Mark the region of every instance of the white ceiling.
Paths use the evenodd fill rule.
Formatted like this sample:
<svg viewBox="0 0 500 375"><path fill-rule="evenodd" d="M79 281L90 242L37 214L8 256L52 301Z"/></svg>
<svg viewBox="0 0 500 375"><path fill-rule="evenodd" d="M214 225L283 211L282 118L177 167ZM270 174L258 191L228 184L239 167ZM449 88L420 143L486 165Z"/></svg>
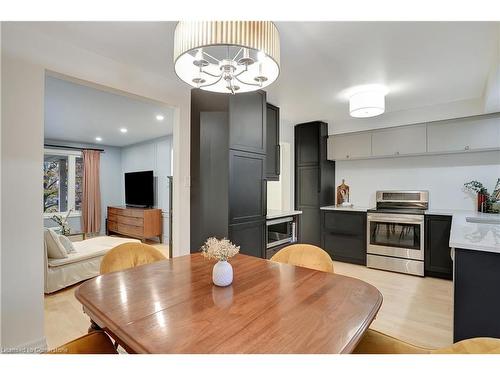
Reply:
<svg viewBox="0 0 500 375"><path fill-rule="evenodd" d="M383 123L384 116L454 102L482 98L489 73L494 66L499 64L499 22L276 22L281 38L281 74L277 81L267 89L270 101L282 108L282 118L291 123L321 119L335 125L350 121L345 90L353 86L367 84L385 84L389 89L386 104L386 113L377 119ZM52 37L108 57L169 78L175 78L172 60L174 22L48 22L31 24L36 30ZM188 86L177 80L171 90L189 90ZM361 124L369 124L369 120L359 119Z"/></svg>
<svg viewBox="0 0 500 375"><path fill-rule="evenodd" d="M157 103L144 99L126 96L52 77L47 75L45 86L45 126L44 135L46 139L70 141L81 143L100 143L106 145L121 147L172 134L173 128L173 109ZM160 114L164 116L164 121L158 121L155 117ZM96 142L95 137L102 137L102 142ZM120 132L120 128L127 128L127 133Z"/></svg>

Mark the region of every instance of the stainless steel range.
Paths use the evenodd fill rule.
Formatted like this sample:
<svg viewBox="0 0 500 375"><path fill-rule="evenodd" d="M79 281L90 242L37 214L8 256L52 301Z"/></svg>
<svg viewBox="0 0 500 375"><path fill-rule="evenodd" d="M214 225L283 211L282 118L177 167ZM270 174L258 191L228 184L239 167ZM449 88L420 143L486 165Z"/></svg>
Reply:
<svg viewBox="0 0 500 375"><path fill-rule="evenodd" d="M376 208L368 210L367 219L367 267L424 276L424 214L428 207L428 191L377 191L376 198Z"/></svg>

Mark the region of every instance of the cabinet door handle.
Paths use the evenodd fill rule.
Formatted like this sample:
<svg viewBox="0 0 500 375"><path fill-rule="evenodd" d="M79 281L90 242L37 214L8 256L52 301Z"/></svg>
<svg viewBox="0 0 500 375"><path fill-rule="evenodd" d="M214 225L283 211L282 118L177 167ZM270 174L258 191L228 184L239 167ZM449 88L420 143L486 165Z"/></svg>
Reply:
<svg viewBox="0 0 500 375"><path fill-rule="evenodd" d="M397 151L396 150L395 155L399 155L400 153L401 152Z"/></svg>
<svg viewBox="0 0 500 375"><path fill-rule="evenodd" d="M465 150L469 150L470 147L468 145L464 147Z"/></svg>
<svg viewBox="0 0 500 375"><path fill-rule="evenodd" d="M276 145L276 158L275 163L276 163L275 167L276 173L279 177L281 171L280 170L280 145Z"/></svg>
<svg viewBox="0 0 500 375"><path fill-rule="evenodd" d="M349 157L349 155L346 155L347 160Z"/></svg>

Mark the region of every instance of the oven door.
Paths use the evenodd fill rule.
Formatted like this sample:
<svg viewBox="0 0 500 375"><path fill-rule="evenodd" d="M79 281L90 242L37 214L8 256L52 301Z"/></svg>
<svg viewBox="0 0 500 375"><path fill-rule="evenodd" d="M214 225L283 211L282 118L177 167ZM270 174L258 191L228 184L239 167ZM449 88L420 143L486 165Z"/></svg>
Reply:
<svg viewBox="0 0 500 375"><path fill-rule="evenodd" d="M295 226L294 221L292 217L287 217L267 221L267 243L266 248L270 248L284 244L290 243L296 241Z"/></svg>
<svg viewBox="0 0 500 375"><path fill-rule="evenodd" d="M408 259L420 260L424 260L424 215L381 214L373 213L367 215L367 253L372 254L383 255Z"/></svg>

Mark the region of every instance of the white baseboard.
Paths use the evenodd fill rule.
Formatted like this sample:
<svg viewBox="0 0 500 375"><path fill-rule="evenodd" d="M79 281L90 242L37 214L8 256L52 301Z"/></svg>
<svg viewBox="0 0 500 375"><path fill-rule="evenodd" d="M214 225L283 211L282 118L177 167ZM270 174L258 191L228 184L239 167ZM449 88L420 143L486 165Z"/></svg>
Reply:
<svg viewBox="0 0 500 375"><path fill-rule="evenodd" d="M15 347L8 348L1 348L1 353L8 354L38 354L46 352L48 348L47 343L45 336L34 341L19 345Z"/></svg>

